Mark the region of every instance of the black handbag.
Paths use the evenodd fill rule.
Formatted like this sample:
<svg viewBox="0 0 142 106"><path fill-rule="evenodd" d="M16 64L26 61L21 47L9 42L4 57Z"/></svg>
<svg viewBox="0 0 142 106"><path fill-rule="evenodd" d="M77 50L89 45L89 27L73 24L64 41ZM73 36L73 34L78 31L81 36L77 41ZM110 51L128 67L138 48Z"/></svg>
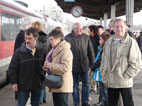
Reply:
<svg viewBox="0 0 142 106"><path fill-rule="evenodd" d="M45 78L44 83L47 87L52 88L58 88L62 87L63 81L62 80L62 76L60 75L49 74L51 75L47 75Z"/></svg>

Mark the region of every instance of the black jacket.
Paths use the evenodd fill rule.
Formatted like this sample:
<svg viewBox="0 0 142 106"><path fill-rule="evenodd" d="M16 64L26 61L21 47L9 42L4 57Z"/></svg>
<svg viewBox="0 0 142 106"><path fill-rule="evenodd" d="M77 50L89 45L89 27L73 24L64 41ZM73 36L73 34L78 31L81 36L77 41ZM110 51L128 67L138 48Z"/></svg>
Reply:
<svg viewBox="0 0 142 106"><path fill-rule="evenodd" d="M134 33L130 31L130 30L127 31L129 35L130 36L136 40L136 38L134 34L132 34Z"/></svg>
<svg viewBox="0 0 142 106"><path fill-rule="evenodd" d="M49 52L51 48L49 40L49 36L44 32L42 31L40 31L38 32L39 36L37 41L37 45L39 45L44 48L45 48L47 52Z"/></svg>
<svg viewBox="0 0 142 106"><path fill-rule="evenodd" d="M96 71L97 68L100 68L101 63L102 53L103 52L102 50L99 56L97 61L95 62L94 63L91 68L92 71ZM95 58L95 60L96 60L96 59Z"/></svg>
<svg viewBox="0 0 142 106"><path fill-rule="evenodd" d="M43 81L45 76L45 72L42 68L42 67L44 63L45 57L47 53L46 54L45 49L37 47L36 51L34 56L33 57L30 50L26 48L26 44L24 43L23 43L20 48L17 49L14 54L12 58L11 62L9 66L8 74L10 78L10 82L13 84L18 84L18 90L21 91L32 91L41 90L43 87Z"/></svg>
<svg viewBox="0 0 142 106"><path fill-rule="evenodd" d="M21 31L17 34L14 47L14 51L16 51L16 49L20 47L25 40L24 39L24 32L25 34L24 30L19 30Z"/></svg>
<svg viewBox="0 0 142 106"><path fill-rule="evenodd" d="M91 39L94 51L95 57L97 56L99 43L99 36L96 34L93 38L90 34L90 39Z"/></svg>
<svg viewBox="0 0 142 106"><path fill-rule="evenodd" d="M137 42L141 52L142 54L142 35L140 35L137 40Z"/></svg>
<svg viewBox="0 0 142 106"><path fill-rule="evenodd" d="M89 69L93 64L95 57L94 58L94 53L92 43L89 36L88 36L84 34L81 34L83 35L76 37L78 36L76 36L72 33L68 34L65 38L65 40L69 42L71 44L71 48L73 55L73 72L87 72Z"/></svg>

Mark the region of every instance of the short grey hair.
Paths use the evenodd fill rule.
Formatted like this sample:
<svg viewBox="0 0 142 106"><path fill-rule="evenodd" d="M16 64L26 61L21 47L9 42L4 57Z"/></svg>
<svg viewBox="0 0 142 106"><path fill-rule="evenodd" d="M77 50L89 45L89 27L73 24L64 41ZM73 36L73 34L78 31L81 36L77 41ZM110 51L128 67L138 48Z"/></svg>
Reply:
<svg viewBox="0 0 142 106"><path fill-rule="evenodd" d="M117 22L121 21L124 22L125 26L126 24L126 22L122 19L115 19L114 22L114 24Z"/></svg>
<svg viewBox="0 0 142 106"><path fill-rule="evenodd" d="M74 23L72 27L72 30L74 30L78 24L82 25L78 22L76 23Z"/></svg>

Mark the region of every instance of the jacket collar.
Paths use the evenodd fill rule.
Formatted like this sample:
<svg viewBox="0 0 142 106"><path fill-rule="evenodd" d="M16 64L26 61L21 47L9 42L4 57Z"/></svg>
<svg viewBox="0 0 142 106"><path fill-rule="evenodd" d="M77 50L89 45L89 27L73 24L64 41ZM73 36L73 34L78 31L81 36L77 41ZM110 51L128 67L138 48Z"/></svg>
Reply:
<svg viewBox="0 0 142 106"><path fill-rule="evenodd" d="M127 42L125 41L127 41L129 37L128 33L125 33L125 34L121 40L120 39L121 44L122 42L125 43ZM116 38L115 34L113 37L112 35L112 40L116 39Z"/></svg>
<svg viewBox="0 0 142 106"><path fill-rule="evenodd" d="M26 43L25 42L21 45L20 50L20 52L27 53L31 53L32 51L32 50L26 47ZM39 49L41 49L37 44L36 46L36 50Z"/></svg>
<svg viewBox="0 0 142 106"><path fill-rule="evenodd" d="M62 40L54 50L52 56L52 58L59 54L64 48L70 48L71 47L69 43L67 41L63 40L63 42Z"/></svg>
<svg viewBox="0 0 142 106"><path fill-rule="evenodd" d="M112 68L111 67L109 63L108 61L109 67L109 68L112 72L113 71L116 65L117 64L120 57L120 54L123 48L126 46L127 40L129 40L129 35L126 33L122 39L121 38L120 44L117 48L117 51L115 59L116 59L116 60ZM106 48L108 51L108 56L107 54L108 60L112 59L110 57L111 47L112 43L115 38L115 34L114 36L110 37L108 41L107 41L105 45L107 44L108 46L108 48ZM104 45L104 47L105 47L105 46Z"/></svg>

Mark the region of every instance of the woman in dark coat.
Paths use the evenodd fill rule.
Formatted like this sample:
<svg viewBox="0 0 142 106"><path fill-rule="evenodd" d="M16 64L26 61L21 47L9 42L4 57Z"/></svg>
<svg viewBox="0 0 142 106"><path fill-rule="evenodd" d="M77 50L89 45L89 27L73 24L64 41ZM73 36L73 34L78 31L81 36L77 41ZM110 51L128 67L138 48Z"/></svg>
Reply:
<svg viewBox="0 0 142 106"><path fill-rule="evenodd" d="M42 23L40 21L36 21L32 23L32 27L36 29L37 30L39 35L37 43L38 46L39 44L39 47L44 48L45 48L47 53L48 53L51 47L50 48L49 38L47 34L43 31L42 30ZM41 93L40 102L40 104L45 103L46 103L46 88L44 88Z"/></svg>
<svg viewBox="0 0 142 106"><path fill-rule="evenodd" d="M142 32L141 30L140 35L137 39L137 42L141 52L142 54Z"/></svg>

